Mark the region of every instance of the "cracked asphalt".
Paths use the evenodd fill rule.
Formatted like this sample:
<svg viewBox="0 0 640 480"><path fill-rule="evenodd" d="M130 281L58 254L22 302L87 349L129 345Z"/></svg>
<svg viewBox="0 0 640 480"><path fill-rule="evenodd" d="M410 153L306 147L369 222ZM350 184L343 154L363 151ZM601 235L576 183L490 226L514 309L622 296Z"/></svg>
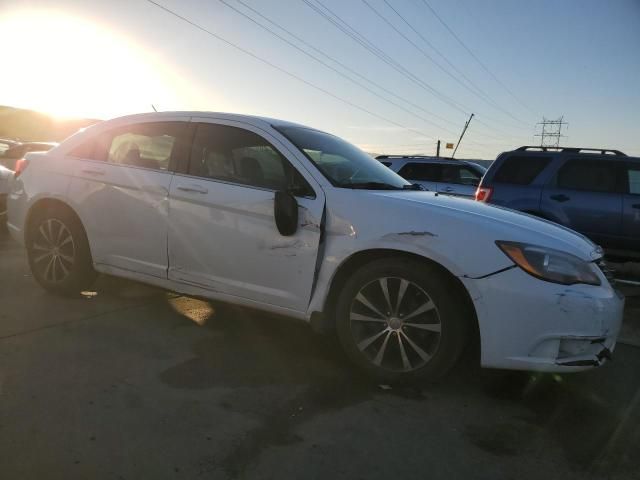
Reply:
<svg viewBox="0 0 640 480"><path fill-rule="evenodd" d="M331 338L315 336L306 325L288 319L175 295L114 278L101 277L93 292L80 299L62 299L47 294L33 282L20 247L0 233L0 479L136 479L147 478L374 479L378 478L429 479L638 479L640 457L640 348L619 344L613 361L600 369L575 375L543 375L479 370L471 351L448 378L438 384L386 389L372 383L351 368ZM627 332L640 324L640 301L629 299Z"/></svg>

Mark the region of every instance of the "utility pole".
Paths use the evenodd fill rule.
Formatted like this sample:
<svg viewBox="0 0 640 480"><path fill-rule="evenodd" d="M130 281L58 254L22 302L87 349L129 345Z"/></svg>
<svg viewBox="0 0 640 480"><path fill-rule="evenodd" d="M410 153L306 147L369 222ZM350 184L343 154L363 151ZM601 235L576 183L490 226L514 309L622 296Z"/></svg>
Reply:
<svg viewBox="0 0 640 480"><path fill-rule="evenodd" d="M437 142L437 146L436 157L439 158L440 156L440 150L441 142L439 139Z"/></svg>
<svg viewBox="0 0 640 480"><path fill-rule="evenodd" d="M568 123L563 121L563 116L562 116L555 120L549 120L543 117L543 121L538 123L541 127L541 133L534 135L541 138L540 147L554 147L556 148L560 146L560 139L566 137L562 132L563 125L567 127Z"/></svg>
<svg viewBox="0 0 640 480"><path fill-rule="evenodd" d="M454 157L460 144L467 129L471 121L474 116L474 113L471 113L471 114L467 122L466 122L460 137L457 143L453 153L450 159L454 159Z"/></svg>

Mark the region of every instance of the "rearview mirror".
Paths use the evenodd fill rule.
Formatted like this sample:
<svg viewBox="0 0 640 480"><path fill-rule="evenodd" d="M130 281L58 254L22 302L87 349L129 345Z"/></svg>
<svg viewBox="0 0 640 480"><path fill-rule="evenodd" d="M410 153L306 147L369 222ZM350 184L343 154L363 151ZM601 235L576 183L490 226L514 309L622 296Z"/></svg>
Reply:
<svg viewBox="0 0 640 480"><path fill-rule="evenodd" d="M291 236L296 232L298 225L298 205L295 198L291 193L284 191L278 191L275 193L274 208L274 213L276 225L281 235L286 236Z"/></svg>

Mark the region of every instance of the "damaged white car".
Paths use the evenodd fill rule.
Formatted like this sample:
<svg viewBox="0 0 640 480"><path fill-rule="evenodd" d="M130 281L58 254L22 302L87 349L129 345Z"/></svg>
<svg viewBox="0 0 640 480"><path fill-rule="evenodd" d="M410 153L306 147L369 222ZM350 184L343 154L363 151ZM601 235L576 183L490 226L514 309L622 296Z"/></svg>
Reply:
<svg viewBox="0 0 640 480"><path fill-rule="evenodd" d="M292 123L249 116L195 112L161 112L119 118L90 127L46 153L30 153L13 182L9 200L9 229L14 237L25 244L34 278L47 290L68 295L89 287L97 272L129 278L183 293L262 309L306 320L319 329L335 328L348 357L371 374L387 381L440 377L453 366L467 342L475 336L479 342L483 367L568 372L601 365L612 353L621 324L624 300L612 287L600 266L602 251L584 237L566 228L519 213L440 194L422 191L352 145L332 135Z"/></svg>

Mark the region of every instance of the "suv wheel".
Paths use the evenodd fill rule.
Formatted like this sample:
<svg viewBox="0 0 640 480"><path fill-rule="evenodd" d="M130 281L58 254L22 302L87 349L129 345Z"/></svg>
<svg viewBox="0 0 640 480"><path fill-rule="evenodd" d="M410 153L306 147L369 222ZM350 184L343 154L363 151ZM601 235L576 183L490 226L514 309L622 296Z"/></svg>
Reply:
<svg viewBox="0 0 640 480"><path fill-rule="evenodd" d="M96 275L93 269L89 247L85 232L77 218L71 212L59 209L36 213L30 224L29 234L27 240L27 252L29 264L33 275L37 282L47 290L57 294L68 295L74 295L91 286Z"/></svg>
<svg viewBox="0 0 640 480"><path fill-rule="evenodd" d="M346 283L339 297L337 307L337 329L340 340L349 357L359 366L377 379L392 382L400 382L418 379L436 380L442 376L455 364L466 342L468 322L460 301L455 295L456 289L451 288L451 282L434 267L399 257L374 261L356 271Z"/></svg>

